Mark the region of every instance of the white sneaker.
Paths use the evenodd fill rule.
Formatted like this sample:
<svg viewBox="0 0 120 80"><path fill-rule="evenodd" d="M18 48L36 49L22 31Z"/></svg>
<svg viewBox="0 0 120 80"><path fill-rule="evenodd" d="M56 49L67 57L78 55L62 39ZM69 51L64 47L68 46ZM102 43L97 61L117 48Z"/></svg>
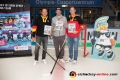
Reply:
<svg viewBox="0 0 120 80"><path fill-rule="evenodd" d="M33 65L36 65L38 62L39 61L34 61Z"/></svg>
<svg viewBox="0 0 120 80"><path fill-rule="evenodd" d="M47 61L44 59L42 60L44 64L47 64Z"/></svg>
<svg viewBox="0 0 120 80"><path fill-rule="evenodd" d="M63 63L64 63L66 62L62 59L59 60Z"/></svg>
<svg viewBox="0 0 120 80"><path fill-rule="evenodd" d="M74 61L70 58L69 57L67 61L66 59L66 63Z"/></svg>
<svg viewBox="0 0 120 80"><path fill-rule="evenodd" d="M73 65L77 64L77 61L75 59L73 62Z"/></svg>

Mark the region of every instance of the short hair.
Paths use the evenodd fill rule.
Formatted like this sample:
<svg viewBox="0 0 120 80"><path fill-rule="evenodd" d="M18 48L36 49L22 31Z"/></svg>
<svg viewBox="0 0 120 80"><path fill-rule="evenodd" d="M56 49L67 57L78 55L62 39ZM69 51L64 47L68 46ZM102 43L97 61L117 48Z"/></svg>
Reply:
<svg viewBox="0 0 120 80"><path fill-rule="evenodd" d="M41 9L41 13L43 9L46 9L48 12L48 9L44 7L44 8Z"/></svg>
<svg viewBox="0 0 120 80"><path fill-rule="evenodd" d="M76 9L75 8L74 6L71 6L70 9L72 8Z"/></svg>

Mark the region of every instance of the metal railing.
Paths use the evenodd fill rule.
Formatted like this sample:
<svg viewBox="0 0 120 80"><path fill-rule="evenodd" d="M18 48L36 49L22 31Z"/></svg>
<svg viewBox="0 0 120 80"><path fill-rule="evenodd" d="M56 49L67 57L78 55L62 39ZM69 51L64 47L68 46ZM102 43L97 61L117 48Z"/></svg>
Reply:
<svg viewBox="0 0 120 80"><path fill-rule="evenodd" d="M113 8L117 11L120 11L120 7L119 3L120 5L120 0L108 0L110 3L112 7L115 7Z"/></svg>

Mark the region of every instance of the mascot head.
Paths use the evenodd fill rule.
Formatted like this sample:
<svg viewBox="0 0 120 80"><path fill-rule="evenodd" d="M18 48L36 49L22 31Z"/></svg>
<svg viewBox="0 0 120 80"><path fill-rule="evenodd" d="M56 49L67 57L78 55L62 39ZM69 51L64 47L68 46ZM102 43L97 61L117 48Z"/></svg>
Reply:
<svg viewBox="0 0 120 80"><path fill-rule="evenodd" d="M95 30L99 32L104 32L108 31L108 25L107 21L109 18L109 16L104 16L99 18L98 18L95 23L94 27L94 31Z"/></svg>

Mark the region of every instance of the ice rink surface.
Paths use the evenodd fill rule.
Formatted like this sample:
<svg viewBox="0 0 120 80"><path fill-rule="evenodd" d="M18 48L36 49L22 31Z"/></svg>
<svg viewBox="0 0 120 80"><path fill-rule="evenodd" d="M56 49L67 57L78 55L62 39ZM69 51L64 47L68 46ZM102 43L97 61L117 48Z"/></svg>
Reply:
<svg viewBox="0 0 120 80"><path fill-rule="evenodd" d="M68 63L62 64L64 63L59 62L64 68L65 66L66 71L62 69L59 65L56 65L55 70L54 68L53 74L47 77L42 77L42 74L47 73L49 73L51 71L54 64L54 61L47 55L46 59L48 63L47 65L43 64L41 60L41 52L40 50L39 63L35 66L32 65L34 61L34 53L33 54L33 56L26 57L22 57L6 58L0 58L0 80L120 80L120 48L115 48L113 49L116 55L115 59L112 61L102 60L98 59L90 58L90 54L86 57L84 59L83 54L83 52L81 51L79 51L79 55L77 65L72 65L72 63ZM116 76L83 76L75 76L77 77L73 79L69 76L69 72L71 71L75 71L77 73L118 73L118 75ZM49 49L48 48L48 53L50 53L55 59L55 52L53 48L53 50ZM67 59L69 54L68 55L68 50L66 50L64 59L66 60ZM87 48L87 51L91 52L91 47ZM33 50L32 52L35 52L34 51L34 47Z"/></svg>

